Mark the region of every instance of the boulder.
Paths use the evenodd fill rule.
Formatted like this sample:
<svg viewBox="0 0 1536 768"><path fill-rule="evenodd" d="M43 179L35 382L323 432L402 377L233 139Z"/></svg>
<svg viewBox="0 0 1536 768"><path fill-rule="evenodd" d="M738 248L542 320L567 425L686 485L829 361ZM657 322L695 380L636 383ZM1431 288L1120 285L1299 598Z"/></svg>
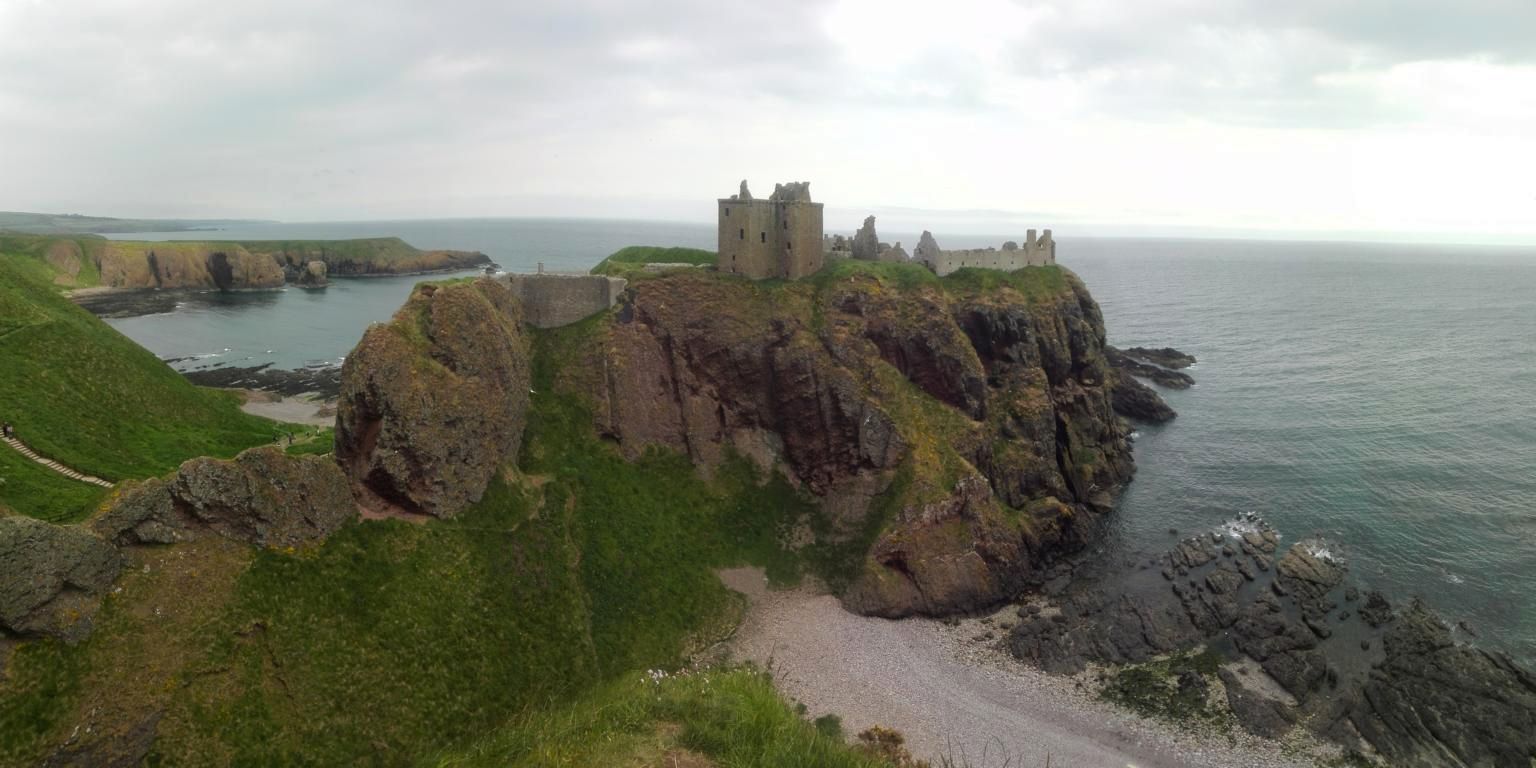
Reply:
<svg viewBox="0 0 1536 768"><path fill-rule="evenodd" d="M419 286L389 324L371 326L343 365L335 443L335 457L353 483L374 503L412 512L448 518L480 498L494 474L517 457L529 402L529 355L519 302L502 282L482 277L474 282Z"/></svg>
<svg viewBox="0 0 1536 768"><path fill-rule="evenodd" d="M54 636L74 643L88 634L100 597L110 586L123 566L123 559L114 547L82 527L57 525L25 517L0 517L0 635Z"/></svg>
<svg viewBox="0 0 1536 768"><path fill-rule="evenodd" d="M95 531L119 545L168 544L193 538L207 529L228 538L260 546L277 547L296 546L323 539L357 514L347 479L334 462L323 456L288 456L276 446L253 448L228 461L203 457L185 462L169 479L152 479L130 487L90 524Z"/></svg>

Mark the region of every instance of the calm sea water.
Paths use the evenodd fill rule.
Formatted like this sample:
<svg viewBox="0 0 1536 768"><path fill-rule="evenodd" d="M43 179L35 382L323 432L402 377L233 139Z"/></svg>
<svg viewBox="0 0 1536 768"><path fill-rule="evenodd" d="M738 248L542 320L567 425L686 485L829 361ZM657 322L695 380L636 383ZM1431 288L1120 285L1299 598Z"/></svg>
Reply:
<svg viewBox="0 0 1536 768"><path fill-rule="evenodd" d="M1181 416L1168 426L1139 428L1137 477L1123 498L1118 524L1122 540L1158 547L1171 541L1168 528L1189 532L1209 528L1238 512L1258 512L1291 538L1320 532L1342 549L1360 581L1398 596L1421 595L1447 616L1468 622L1486 641L1536 662L1536 250L1309 243L1079 239L1060 232L1059 260L1082 276L1103 308L1112 344L1176 347L1198 356L1195 389L1162 393ZM216 354L181 366L274 361L281 368L336 361L351 348L368 322L387 319L408 292L415 278L338 280L325 292L178 295L157 314L109 321L164 358ZM232 239L398 235L422 248L481 249L509 270L530 269L541 260L550 269L583 270L628 243L713 247L713 228L707 225L571 220L460 220L272 225L212 235ZM993 245L1002 237L940 237L946 247ZM211 233L176 233L148 238L209 239ZM916 243L916 234L891 232L884 239Z"/></svg>

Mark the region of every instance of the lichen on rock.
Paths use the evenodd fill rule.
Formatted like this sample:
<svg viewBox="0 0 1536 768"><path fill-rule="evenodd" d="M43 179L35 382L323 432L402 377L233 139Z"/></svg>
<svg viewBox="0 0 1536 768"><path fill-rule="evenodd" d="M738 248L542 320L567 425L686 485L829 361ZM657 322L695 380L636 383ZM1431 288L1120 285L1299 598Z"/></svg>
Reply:
<svg viewBox="0 0 1536 768"><path fill-rule="evenodd" d="M49 635L75 642L87 635L100 598L122 568L122 556L110 544L80 526L62 526L21 516L0 516L0 637L10 634L25 636Z"/></svg>

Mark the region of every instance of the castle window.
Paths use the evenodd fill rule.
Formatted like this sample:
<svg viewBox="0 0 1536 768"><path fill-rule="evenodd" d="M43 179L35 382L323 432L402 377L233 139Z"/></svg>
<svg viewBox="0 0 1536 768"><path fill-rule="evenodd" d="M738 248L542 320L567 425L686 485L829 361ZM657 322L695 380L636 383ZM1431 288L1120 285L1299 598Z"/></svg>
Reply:
<svg viewBox="0 0 1536 768"><path fill-rule="evenodd" d="M760 232L760 242L765 243L766 243L766 232Z"/></svg>
<svg viewBox="0 0 1536 768"><path fill-rule="evenodd" d="M786 218L783 222L783 227L786 231L789 227L789 223Z"/></svg>
<svg viewBox="0 0 1536 768"><path fill-rule="evenodd" d="M728 217L730 213L730 209L727 207L722 209L725 216Z"/></svg>
<svg viewBox="0 0 1536 768"><path fill-rule="evenodd" d="M739 230L739 239L744 240L745 235L744 234L745 230L743 228Z"/></svg>

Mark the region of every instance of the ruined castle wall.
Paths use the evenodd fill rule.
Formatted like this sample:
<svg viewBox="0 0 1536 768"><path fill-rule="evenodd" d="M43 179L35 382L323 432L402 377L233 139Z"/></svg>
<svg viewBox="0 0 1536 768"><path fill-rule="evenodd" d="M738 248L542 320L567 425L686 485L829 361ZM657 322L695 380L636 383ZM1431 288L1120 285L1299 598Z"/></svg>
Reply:
<svg viewBox="0 0 1536 768"><path fill-rule="evenodd" d="M780 204L780 225L783 270L778 276L787 279L796 279L813 274L825 265L825 256L823 236L823 205L819 203L803 202L788 202Z"/></svg>
<svg viewBox="0 0 1536 768"><path fill-rule="evenodd" d="M778 206L769 200L754 200L748 201L719 199L717 265L719 272L739 274L756 279L782 276L778 261L781 236L776 214Z"/></svg>
<svg viewBox="0 0 1536 768"><path fill-rule="evenodd" d="M503 278L510 289L522 301L525 321L539 328L552 328L570 324L612 307L618 300L627 286L626 279L596 275L511 274Z"/></svg>
<svg viewBox="0 0 1536 768"><path fill-rule="evenodd" d="M1014 249L990 249L940 250L930 265L940 277L964 268L980 268L1012 271L1029 266L1041 266L1055 264L1055 244L1048 229L1038 241L1032 229L1024 246Z"/></svg>

